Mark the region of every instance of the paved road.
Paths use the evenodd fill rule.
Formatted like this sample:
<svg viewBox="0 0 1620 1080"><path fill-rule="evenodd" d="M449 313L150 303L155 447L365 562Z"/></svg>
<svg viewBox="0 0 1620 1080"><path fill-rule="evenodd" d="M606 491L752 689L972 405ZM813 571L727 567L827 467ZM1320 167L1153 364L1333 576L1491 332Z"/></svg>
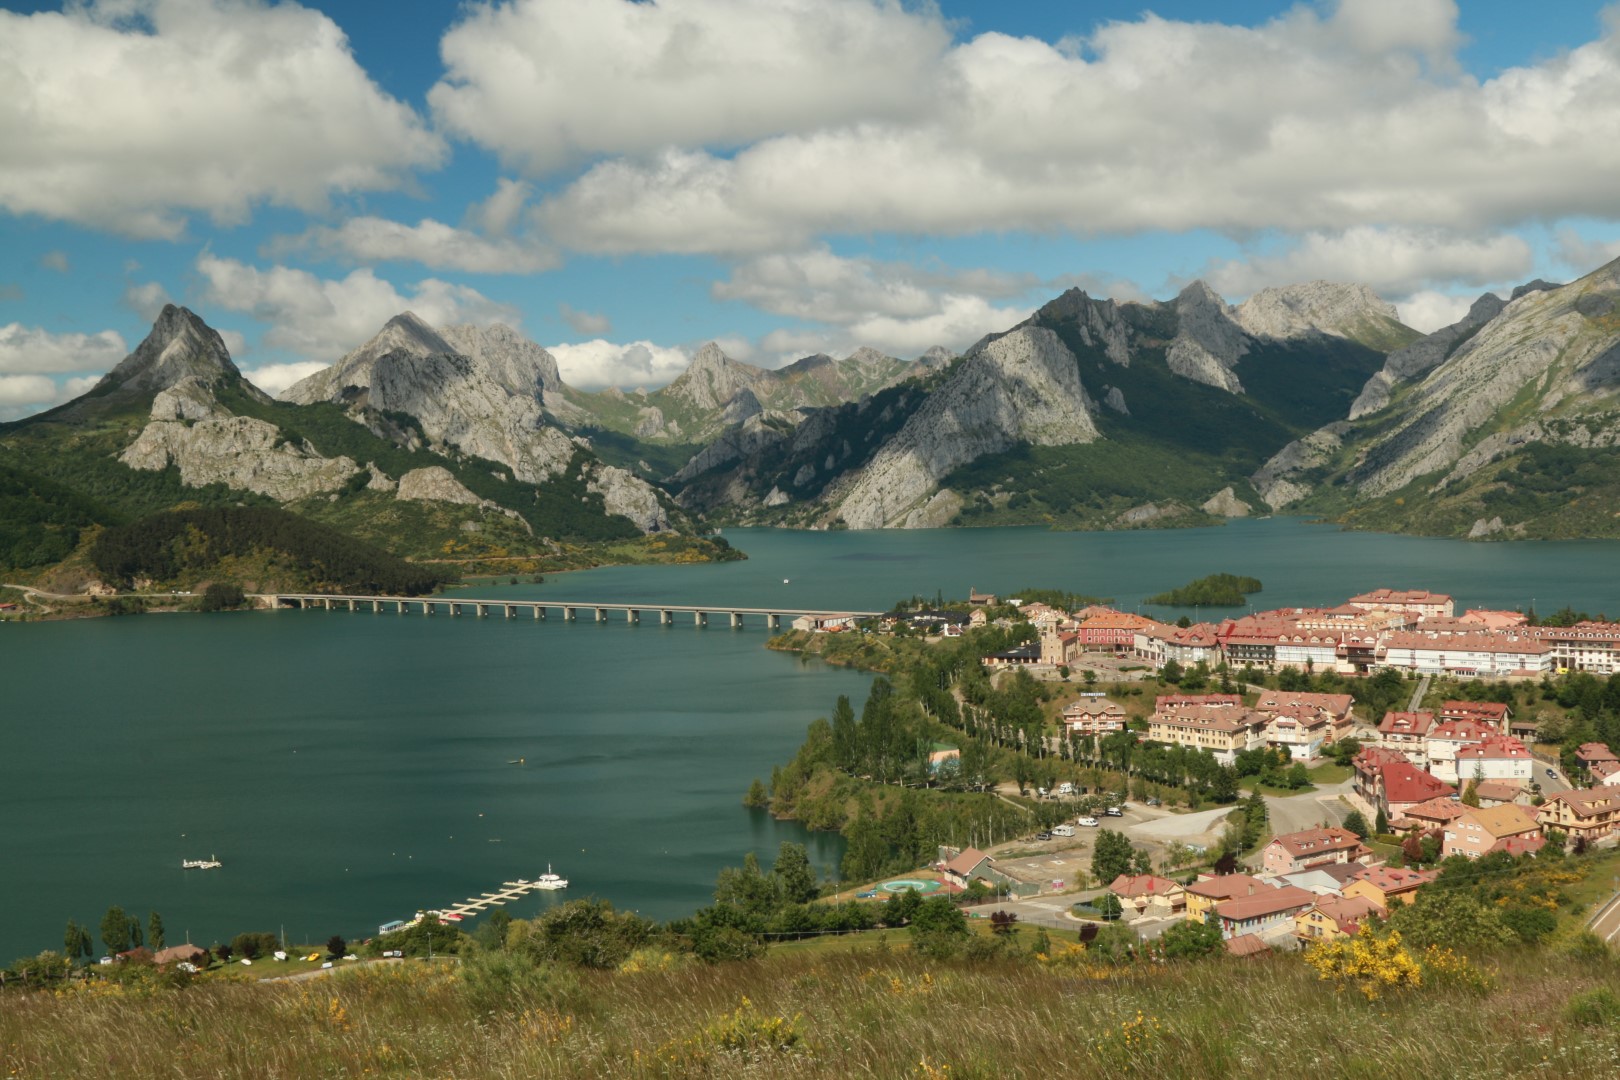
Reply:
<svg viewBox="0 0 1620 1080"><path fill-rule="evenodd" d="M1617 892L1604 906L1600 908L1588 925L1588 929L1608 943L1613 944L1617 935L1620 935L1620 892Z"/></svg>
<svg viewBox="0 0 1620 1080"><path fill-rule="evenodd" d="M1340 824L1348 814L1350 808L1338 797L1351 789L1351 782L1347 780L1338 784L1320 788L1316 791L1295 796L1281 797L1265 796L1271 832L1280 834L1318 827L1324 821L1334 825Z"/></svg>

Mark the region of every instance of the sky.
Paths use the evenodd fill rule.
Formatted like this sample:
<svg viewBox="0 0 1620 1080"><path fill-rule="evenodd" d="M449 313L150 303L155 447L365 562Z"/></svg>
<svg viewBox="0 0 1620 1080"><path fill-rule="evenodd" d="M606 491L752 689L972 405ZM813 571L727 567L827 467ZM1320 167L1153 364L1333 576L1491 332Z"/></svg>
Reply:
<svg viewBox="0 0 1620 1080"><path fill-rule="evenodd" d="M771 368L817 351L842 356L865 344L906 359L1010 326L1068 286L1124 300L1165 299L1200 277L1234 304L1264 287L1319 279L1367 283L1425 332L1455 321L1475 297L1535 278L1569 281L1620 255L1620 4L1486 0L1023 0L503 0L288 3L263 0L0 0L0 420L26 416L81 393L139 342L164 303L186 304L221 332L241 368L272 393L336 360L405 309L435 324L505 322L555 352L566 381L588 389L666 384L711 339L733 357Z"/></svg>

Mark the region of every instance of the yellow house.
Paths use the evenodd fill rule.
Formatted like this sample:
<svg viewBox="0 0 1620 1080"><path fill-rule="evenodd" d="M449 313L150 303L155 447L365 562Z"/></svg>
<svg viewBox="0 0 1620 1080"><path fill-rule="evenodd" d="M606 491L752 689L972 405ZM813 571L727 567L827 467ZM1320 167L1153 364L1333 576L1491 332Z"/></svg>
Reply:
<svg viewBox="0 0 1620 1080"><path fill-rule="evenodd" d="M1358 897L1324 897L1295 917L1295 936L1305 943L1328 941L1341 937L1353 936L1358 932L1363 921L1370 915L1384 916L1386 911L1368 898Z"/></svg>
<svg viewBox="0 0 1620 1080"><path fill-rule="evenodd" d="M1270 887L1256 878L1242 873L1220 876L1207 876L1185 887L1186 913L1189 920L1202 923L1217 904L1253 895L1258 891Z"/></svg>
<svg viewBox="0 0 1620 1080"><path fill-rule="evenodd" d="M1439 870L1421 871L1379 866L1367 868L1359 872L1343 890L1343 896L1347 899L1358 897L1368 900L1386 911L1395 903L1408 903L1420 887L1433 881L1439 876Z"/></svg>

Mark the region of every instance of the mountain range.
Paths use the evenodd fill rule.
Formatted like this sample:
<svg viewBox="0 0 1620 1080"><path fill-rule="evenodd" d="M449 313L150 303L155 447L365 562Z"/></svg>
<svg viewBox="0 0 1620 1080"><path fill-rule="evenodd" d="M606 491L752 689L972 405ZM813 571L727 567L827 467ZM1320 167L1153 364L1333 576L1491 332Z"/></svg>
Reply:
<svg viewBox="0 0 1620 1080"><path fill-rule="evenodd" d="M242 376L219 334L188 309L166 306L140 345L82 398L0 429L0 565L36 566L64 559L84 532L179 506L273 505L412 559L474 562L597 549L598 558L627 558L626 543L694 558L725 557L723 546L692 539L713 524L870 528L1042 523L1059 527L1122 528L1190 524L1271 511L1320 515L1361 527L1475 537L1613 536L1620 532L1620 482L1613 467L1620 434L1620 262L1565 286L1531 281L1506 298L1484 294L1457 323L1424 336L1365 286L1319 282L1264 290L1233 307L1200 281L1165 302L1118 302L1071 290L959 354L937 348L911 362L863 348L842 359L816 354L775 370L745 364L706 344L679 378L659 389L584 391L565 384L553 355L506 326L432 326L408 311L393 318L368 342L273 399Z"/></svg>

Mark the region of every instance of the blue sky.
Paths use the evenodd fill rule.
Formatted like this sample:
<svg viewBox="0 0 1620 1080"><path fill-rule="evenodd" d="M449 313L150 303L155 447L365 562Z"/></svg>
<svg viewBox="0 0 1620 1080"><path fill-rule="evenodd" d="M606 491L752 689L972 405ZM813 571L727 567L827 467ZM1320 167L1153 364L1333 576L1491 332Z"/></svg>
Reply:
<svg viewBox="0 0 1620 1080"><path fill-rule="evenodd" d="M574 0L290 4L234 0L106 0L68 5L0 2L0 419L29 414L82 390L140 340L162 302L186 303L223 332L243 369L272 391L342 355L406 307L437 323L507 321L557 353L567 381L587 387L665 383L704 340L764 366L867 344L906 357L1008 326L1069 284L1125 299L1164 298L1201 276L1233 303L1265 286L1319 278L1368 282L1421 330L1451 322L1476 295L1538 277L1567 281L1620 254L1620 7L1442 0L898 4L876 0Z"/></svg>

